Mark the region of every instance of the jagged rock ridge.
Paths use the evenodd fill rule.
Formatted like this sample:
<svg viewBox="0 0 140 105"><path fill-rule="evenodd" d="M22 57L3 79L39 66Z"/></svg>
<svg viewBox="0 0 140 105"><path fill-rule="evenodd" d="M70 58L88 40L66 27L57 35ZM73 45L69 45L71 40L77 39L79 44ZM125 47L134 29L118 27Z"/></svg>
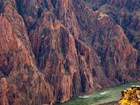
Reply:
<svg viewBox="0 0 140 105"><path fill-rule="evenodd" d="M106 14L100 11L94 11L86 5L83 0L0 0L0 33L1 37L0 42L0 81L2 85L0 85L0 104L5 105L34 105L51 104L55 102L64 102L68 100L73 96L83 92L88 92L93 91L100 88L113 86L122 83L139 80L136 69L136 64L138 57L138 53L129 42L127 38L124 33L123 29L118 24L114 23L112 19Z"/></svg>

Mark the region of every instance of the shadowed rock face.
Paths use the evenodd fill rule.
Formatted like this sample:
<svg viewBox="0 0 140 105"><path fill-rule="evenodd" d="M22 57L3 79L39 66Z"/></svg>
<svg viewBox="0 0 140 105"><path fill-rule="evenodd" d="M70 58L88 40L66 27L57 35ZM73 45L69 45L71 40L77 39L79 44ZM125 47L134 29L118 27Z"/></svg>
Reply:
<svg viewBox="0 0 140 105"><path fill-rule="evenodd" d="M94 11L86 5L83 0L0 0L0 72L0 95L0 104L5 105L35 105L50 104L54 102L64 102L68 100L73 96L84 92L88 92L93 91L100 88L113 86L122 83L139 80L139 74L137 73L136 64L138 57L138 53L129 42L127 38L124 33L123 29L119 25L114 22L110 16L100 11Z"/></svg>
<svg viewBox="0 0 140 105"><path fill-rule="evenodd" d="M140 14L139 16L140 1L138 0L131 0L133 1L127 0L95 0L94 2L91 0L84 0L85 2L91 6L94 11L102 11L104 13L109 15L114 21L115 22L120 25L123 29L129 41L132 45L137 51L138 53L137 66L137 70L139 70L140 66L140 30L139 32L140 24Z"/></svg>

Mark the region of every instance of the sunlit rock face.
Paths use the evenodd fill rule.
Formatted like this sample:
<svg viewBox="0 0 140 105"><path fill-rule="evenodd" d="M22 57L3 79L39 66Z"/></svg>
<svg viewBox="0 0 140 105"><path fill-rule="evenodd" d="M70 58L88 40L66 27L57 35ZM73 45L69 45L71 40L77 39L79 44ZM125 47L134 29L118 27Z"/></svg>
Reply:
<svg viewBox="0 0 140 105"><path fill-rule="evenodd" d="M35 64L34 56L32 50L24 22L23 20L14 7L14 2L5 0L7 1L2 1L3 5L3 10L1 14L0 15L0 37L1 35L0 42L0 105L36 105L34 104L42 105L42 103L49 103L52 101L53 97L53 87L49 84L46 81L44 77L38 70Z"/></svg>
<svg viewBox="0 0 140 105"><path fill-rule="evenodd" d="M0 72L0 95L0 105L34 105L51 104L55 102L60 102L62 103L68 100L73 96L80 94L80 93L93 91L100 88L113 86L122 83L139 80L139 75L137 72L136 65L138 57L138 52L130 43L123 30L123 28L112 20L111 16L101 11L94 11L82 0L0 0Z"/></svg>

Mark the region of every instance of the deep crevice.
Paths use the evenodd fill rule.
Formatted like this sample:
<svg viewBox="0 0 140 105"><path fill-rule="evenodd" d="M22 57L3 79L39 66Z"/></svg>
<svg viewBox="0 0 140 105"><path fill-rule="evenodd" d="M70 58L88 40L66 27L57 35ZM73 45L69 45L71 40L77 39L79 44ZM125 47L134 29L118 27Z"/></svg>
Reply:
<svg viewBox="0 0 140 105"><path fill-rule="evenodd" d="M4 6L3 1L0 1L0 13L3 13L4 9Z"/></svg>

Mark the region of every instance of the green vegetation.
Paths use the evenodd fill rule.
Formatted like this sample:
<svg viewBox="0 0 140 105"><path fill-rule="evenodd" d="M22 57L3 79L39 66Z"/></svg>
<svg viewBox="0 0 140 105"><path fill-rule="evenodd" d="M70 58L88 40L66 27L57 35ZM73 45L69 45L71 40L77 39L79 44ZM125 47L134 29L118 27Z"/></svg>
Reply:
<svg viewBox="0 0 140 105"><path fill-rule="evenodd" d="M133 85L140 85L140 82L135 82L137 83L130 83L121 85L111 88L109 88L97 91L90 94L88 94L81 96L72 98L71 100L63 104L58 103L58 104L55 105L97 105L105 103L113 102L114 101L118 101L121 97L121 91L126 89L127 88L131 87Z"/></svg>

